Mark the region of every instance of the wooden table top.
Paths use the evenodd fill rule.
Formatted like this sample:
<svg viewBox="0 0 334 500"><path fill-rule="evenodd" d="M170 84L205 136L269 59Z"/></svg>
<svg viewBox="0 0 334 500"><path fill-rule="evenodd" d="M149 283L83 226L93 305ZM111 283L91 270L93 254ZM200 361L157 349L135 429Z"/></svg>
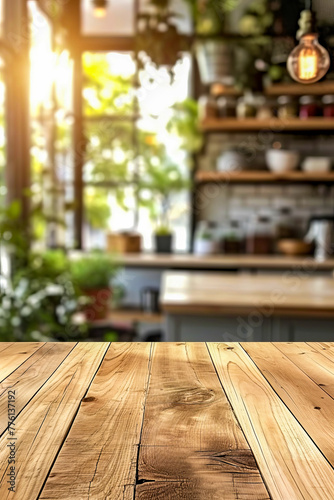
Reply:
<svg viewBox="0 0 334 500"><path fill-rule="evenodd" d="M240 268L251 269L274 269L281 270L294 268L310 270L314 272L324 270L334 270L334 259L332 258L320 262L311 257L304 256L298 257L291 257L280 255L222 255L200 256L192 254L155 254L139 253L137 254L125 254L119 257L121 262L125 267L131 267L183 269L236 269Z"/></svg>
<svg viewBox="0 0 334 500"><path fill-rule="evenodd" d="M172 314L211 315L224 315L247 314L259 309L269 311L271 315L313 317L334 317L334 278L312 277L291 273L287 273L281 276L257 275L215 274L200 272L164 272L162 283L161 305L164 312Z"/></svg>
<svg viewBox="0 0 334 500"><path fill-rule="evenodd" d="M129 344L87 343L7 344L0 344L0 498L17 500L126 499L205 499L230 500L293 499L334 500L334 343L244 343L191 343ZM15 469L10 471L8 462L10 453L14 453ZM16 493L8 491L12 480ZM7 415L12 415L10 428Z"/></svg>

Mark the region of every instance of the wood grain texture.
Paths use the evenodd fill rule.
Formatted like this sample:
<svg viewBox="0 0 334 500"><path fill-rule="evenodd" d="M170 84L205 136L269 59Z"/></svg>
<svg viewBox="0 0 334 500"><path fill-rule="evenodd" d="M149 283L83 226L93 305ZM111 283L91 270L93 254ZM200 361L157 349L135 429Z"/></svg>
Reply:
<svg viewBox="0 0 334 500"><path fill-rule="evenodd" d="M132 500L136 481L136 464L148 381L151 344L112 344L88 393L83 401L76 419L41 495L40 500L71 499L88 499Z"/></svg>
<svg viewBox="0 0 334 500"><path fill-rule="evenodd" d="M323 353L323 349L318 350L313 343L290 343L281 343L275 344L277 348L314 381L319 387L333 398L334 398L334 357L332 361ZM334 353L334 344L332 348Z"/></svg>
<svg viewBox="0 0 334 500"><path fill-rule="evenodd" d="M32 342L34 343L14 343L11 345L7 344L3 350L0 350L0 382L1 382L20 366L23 362L27 359L36 351L42 347L43 343Z"/></svg>
<svg viewBox="0 0 334 500"><path fill-rule="evenodd" d="M274 390L307 432L329 461L334 467L334 400L327 394L283 353L273 344L268 342L261 345L261 350L256 349L256 345L249 343L242 344L242 346L268 381Z"/></svg>
<svg viewBox="0 0 334 500"><path fill-rule="evenodd" d="M272 498L285 500L292 499L333 500L334 473L333 469L302 427L281 400L275 393L254 363L239 344L217 344L209 343L208 347L225 391L229 399L254 454Z"/></svg>
<svg viewBox="0 0 334 500"><path fill-rule="evenodd" d="M334 362L334 343L328 342L317 342L311 344L313 348L319 352L331 361Z"/></svg>
<svg viewBox="0 0 334 500"><path fill-rule="evenodd" d="M101 343L91 344L81 343L76 346L62 363L46 384L41 388L29 404L16 419L17 453L18 460L17 471L17 485L16 494L8 491L7 479L8 463L7 436L3 435L0 441L0 499L6 499L13 498L23 500L31 500L37 498L54 460L72 423L81 400L85 393L98 368L109 345Z"/></svg>
<svg viewBox="0 0 334 500"><path fill-rule="evenodd" d="M163 278L161 304L164 311L173 314L215 314L219 315L248 314L258 310L270 311L270 315L313 317L334 317L333 299L334 293L334 282L333 278L315 277L308 277L301 280L297 277L286 276L278 277L277 281L273 283L272 276L254 275L250 276L244 275L219 274L192 272L165 272Z"/></svg>
<svg viewBox="0 0 334 500"><path fill-rule="evenodd" d="M76 343L45 343L41 348L36 351L10 375L0 384L0 437L6 429L8 425L7 409L8 405L8 390L16 390L17 398L15 412L17 417L20 412L59 366L74 347Z"/></svg>
<svg viewBox="0 0 334 500"><path fill-rule="evenodd" d="M260 475L252 453L235 418L232 410L222 390L207 350L205 344L170 344L155 344L149 390L145 407L145 414L138 466L138 483L136 489L136 498L145 499L237 499L268 499L269 497Z"/></svg>
<svg viewBox="0 0 334 500"><path fill-rule="evenodd" d="M121 256L122 265L126 267L144 268L191 269L226 269L244 268L263 269L280 269L299 268L304 269L306 264L307 269L324 270L334 270L334 258L328 259L322 262L315 261L313 258L281 256L275 255L222 255L200 256L192 254L175 254L163 255L142 253L140 254L126 254Z"/></svg>
<svg viewBox="0 0 334 500"><path fill-rule="evenodd" d="M205 171L200 170L196 172L195 179L198 183L241 183L260 184L264 183L271 184L282 182L307 184L308 183L321 182L333 184L334 180L334 175L332 172L322 173L309 173L298 171L276 173L264 170L242 171L229 172Z"/></svg>

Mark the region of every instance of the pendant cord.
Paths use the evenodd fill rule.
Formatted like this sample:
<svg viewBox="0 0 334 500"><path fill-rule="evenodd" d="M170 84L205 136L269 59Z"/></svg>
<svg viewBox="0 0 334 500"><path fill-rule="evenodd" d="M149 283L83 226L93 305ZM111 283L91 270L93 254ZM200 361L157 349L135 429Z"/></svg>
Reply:
<svg viewBox="0 0 334 500"><path fill-rule="evenodd" d="M306 0L305 3L305 10L309 10L312 11L312 0Z"/></svg>

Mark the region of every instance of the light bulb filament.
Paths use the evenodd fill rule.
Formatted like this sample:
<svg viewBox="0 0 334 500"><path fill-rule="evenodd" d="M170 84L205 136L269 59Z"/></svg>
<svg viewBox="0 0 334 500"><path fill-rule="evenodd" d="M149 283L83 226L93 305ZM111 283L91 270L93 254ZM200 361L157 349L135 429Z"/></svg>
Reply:
<svg viewBox="0 0 334 500"><path fill-rule="evenodd" d="M310 49L304 49L299 56L298 67L299 78L302 80L309 80L315 78L317 74L318 60L317 54Z"/></svg>

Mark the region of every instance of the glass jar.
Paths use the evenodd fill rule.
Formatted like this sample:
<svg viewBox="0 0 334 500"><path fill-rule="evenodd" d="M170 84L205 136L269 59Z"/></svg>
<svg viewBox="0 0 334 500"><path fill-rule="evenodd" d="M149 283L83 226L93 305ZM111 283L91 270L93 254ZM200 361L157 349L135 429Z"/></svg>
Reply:
<svg viewBox="0 0 334 500"><path fill-rule="evenodd" d="M238 99L237 108L237 118L242 119L254 117L256 116L256 105L254 97L252 93L244 93L246 94L242 97Z"/></svg>
<svg viewBox="0 0 334 500"><path fill-rule="evenodd" d="M313 117L318 116L319 112L319 108L318 103L315 97L313 96L302 96L300 99L300 110L299 115L301 119L307 119Z"/></svg>
<svg viewBox="0 0 334 500"><path fill-rule="evenodd" d="M294 98L290 96L280 96L277 101L278 105L278 117L282 119L294 118L298 116L298 107L296 102Z"/></svg>
<svg viewBox="0 0 334 500"><path fill-rule="evenodd" d="M199 106L199 117L200 121L201 121L212 118L216 118L218 115L218 108L216 99L213 96L209 95L204 95L199 98L198 104Z"/></svg>
<svg viewBox="0 0 334 500"><path fill-rule="evenodd" d="M295 236L294 221L290 207L283 207L278 211L276 219L276 236L277 240L284 239L294 238Z"/></svg>
<svg viewBox="0 0 334 500"><path fill-rule="evenodd" d="M274 231L273 224L270 218L265 216L258 216L255 221L251 222L249 227L248 234L246 242L246 247L247 253L255 255L262 255L269 254L273 252L274 242Z"/></svg>
<svg viewBox="0 0 334 500"><path fill-rule="evenodd" d="M266 120L271 119L274 115L274 113L273 108L271 104L265 97L261 96L257 98L257 113L256 115L257 119L262 120Z"/></svg>
<svg viewBox="0 0 334 500"><path fill-rule="evenodd" d="M323 109L323 116L327 118L333 118L334 116L334 95L325 95L324 97L323 95L322 101L324 106Z"/></svg>
<svg viewBox="0 0 334 500"><path fill-rule="evenodd" d="M218 113L219 117L226 118L235 118L236 116L236 112L237 102L235 98L234 97L226 96L220 96L217 101L218 109Z"/></svg>

